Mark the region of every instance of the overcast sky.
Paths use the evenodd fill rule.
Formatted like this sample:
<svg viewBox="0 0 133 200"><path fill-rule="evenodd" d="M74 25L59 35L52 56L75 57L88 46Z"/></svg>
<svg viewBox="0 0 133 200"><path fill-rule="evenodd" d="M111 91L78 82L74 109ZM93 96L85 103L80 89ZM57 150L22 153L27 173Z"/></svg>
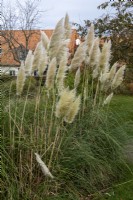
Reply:
<svg viewBox="0 0 133 200"><path fill-rule="evenodd" d="M56 24L61 18L65 16L66 12L67 12L70 18L70 21L73 22L79 23L83 25L83 20L89 19L92 20L96 18L102 16L100 15L104 14L104 10L98 10L97 7L99 5L102 3L103 3L107 0L38 0L40 7L39 9L45 11L41 20L42 21L41 26L46 29L54 28ZM2 0L10 2L10 4L12 4L17 0ZM20 2L24 2L24 0L20 0Z"/></svg>
<svg viewBox="0 0 133 200"><path fill-rule="evenodd" d="M47 11L44 15L44 21L45 25L47 28L51 28L55 26L56 22L65 15L66 11L69 15L70 19L70 21L75 22L82 24L84 19L90 19L92 20L102 15L104 12L103 10L99 10L98 11L97 6L104 2L106 1L104 0L41 0L40 2L41 8L46 9Z"/></svg>

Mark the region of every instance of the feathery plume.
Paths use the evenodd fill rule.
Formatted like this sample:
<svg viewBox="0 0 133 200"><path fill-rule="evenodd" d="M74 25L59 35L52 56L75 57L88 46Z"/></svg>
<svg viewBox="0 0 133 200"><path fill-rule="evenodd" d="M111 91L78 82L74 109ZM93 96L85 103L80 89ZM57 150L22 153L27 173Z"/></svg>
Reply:
<svg viewBox="0 0 133 200"><path fill-rule="evenodd" d="M90 28L86 37L86 38L87 49L88 55L93 45L94 39L94 24L91 24Z"/></svg>
<svg viewBox="0 0 133 200"><path fill-rule="evenodd" d="M31 73L33 60L34 59L34 55L32 54L32 50L29 50L25 61L25 72L29 74Z"/></svg>
<svg viewBox="0 0 133 200"><path fill-rule="evenodd" d="M41 41L39 42L38 43L35 49L34 53L34 57L32 67L32 72L37 69L38 69L39 62L40 60L40 56L42 52L42 42Z"/></svg>
<svg viewBox="0 0 133 200"><path fill-rule="evenodd" d="M56 83L58 87L58 90L59 92L63 90L64 88L64 83L65 73L67 69L67 55L64 55L64 56L60 62L58 70L56 77Z"/></svg>
<svg viewBox="0 0 133 200"><path fill-rule="evenodd" d="M108 81L109 77L109 73L102 73L101 71L100 80L99 78L100 81L103 85Z"/></svg>
<svg viewBox="0 0 133 200"><path fill-rule="evenodd" d="M58 65L62 59L62 57L66 56L67 55L68 56L69 49L67 48L69 47L67 47L70 40L68 38L67 40L63 40L61 43L56 56L57 62Z"/></svg>
<svg viewBox="0 0 133 200"><path fill-rule="evenodd" d="M97 78L99 74L99 68L97 64L93 71L92 75L93 79Z"/></svg>
<svg viewBox="0 0 133 200"><path fill-rule="evenodd" d="M56 57L56 56L61 45L62 41L64 38L64 30L63 23L63 19L61 19L57 24L53 33L50 41L48 50L49 58L51 59L55 57Z"/></svg>
<svg viewBox="0 0 133 200"><path fill-rule="evenodd" d="M109 77L110 81L112 81L115 75L118 64L118 62L114 63L114 64L111 68L109 72Z"/></svg>
<svg viewBox="0 0 133 200"><path fill-rule="evenodd" d="M16 85L17 95L21 95L21 94L23 90L25 79L25 69L24 62L21 62L21 64L20 68L18 72Z"/></svg>
<svg viewBox="0 0 133 200"><path fill-rule="evenodd" d="M106 105L110 103L113 96L113 93L109 94L111 95L108 95L106 99L104 100L103 105Z"/></svg>
<svg viewBox="0 0 133 200"><path fill-rule="evenodd" d="M60 98L56 106L56 110L55 113L56 117L61 118L59 117L64 117L67 113L70 106L74 100L75 98L75 90L70 90L67 88L63 90L60 94Z"/></svg>
<svg viewBox="0 0 133 200"><path fill-rule="evenodd" d="M35 152L36 160L41 168L42 171L44 175L49 177L53 179L54 177L53 176L46 165L45 164L40 157L40 155L36 153Z"/></svg>
<svg viewBox="0 0 133 200"><path fill-rule="evenodd" d="M56 71L56 58L53 58L50 63L48 68L46 80L46 86L49 90L50 89L54 86L54 79Z"/></svg>
<svg viewBox="0 0 133 200"><path fill-rule="evenodd" d="M80 73L81 75L80 70L80 66L77 71L76 71L74 83L74 87L77 88L80 82Z"/></svg>
<svg viewBox="0 0 133 200"><path fill-rule="evenodd" d="M107 41L104 43L100 57L99 62L99 66L101 70L101 71L106 72L110 71L109 70L109 64L111 53L111 40L109 41L107 43Z"/></svg>
<svg viewBox="0 0 133 200"><path fill-rule="evenodd" d="M113 79L111 87L113 90L117 88L122 82L124 77L124 73L126 65L124 65L121 67L120 68L116 73L114 79Z"/></svg>
<svg viewBox="0 0 133 200"><path fill-rule="evenodd" d="M39 64L38 65L38 74L40 77L44 74L43 73L47 67L48 61L47 53L45 49L43 48L42 52L40 56Z"/></svg>
<svg viewBox="0 0 133 200"><path fill-rule="evenodd" d="M71 32L71 26L69 22L69 17L67 13L66 14L64 22L65 34L65 38L68 39L70 38Z"/></svg>
<svg viewBox="0 0 133 200"><path fill-rule="evenodd" d="M45 32L41 31L41 40L43 45L46 50L47 48L49 43L49 39Z"/></svg>
<svg viewBox="0 0 133 200"><path fill-rule="evenodd" d="M70 106L70 107L64 119L67 123L72 123L74 120L76 116L77 115L80 108L80 103L81 99L79 95L78 99L77 97L76 100L73 102L72 103Z"/></svg>
<svg viewBox="0 0 133 200"><path fill-rule="evenodd" d="M70 71L75 71L79 68L77 67L80 67L81 63L85 60L86 50L86 43L84 42L80 44L76 51L74 55L74 59L73 57L70 68Z"/></svg>
<svg viewBox="0 0 133 200"><path fill-rule="evenodd" d="M96 38L94 41L94 45L92 47L90 51L89 62L90 63L88 63L90 67L95 67L93 66L98 65L99 61L100 52L99 45L99 38Z"/></svg>

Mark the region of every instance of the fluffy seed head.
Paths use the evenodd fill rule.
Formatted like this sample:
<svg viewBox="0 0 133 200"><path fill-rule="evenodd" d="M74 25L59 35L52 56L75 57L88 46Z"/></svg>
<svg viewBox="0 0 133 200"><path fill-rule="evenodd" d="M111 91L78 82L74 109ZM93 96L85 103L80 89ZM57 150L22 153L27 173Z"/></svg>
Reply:
<svg viewBox="0 0 133 200"><path fill-rule="evenodd" d="M42 52L42 42L41 41L39 42L38 43L35 49L34 53L34 57L32 67L32 72L37 69L38 69L39 62L40 60L40 56Z"/></svg>
<svg viewBox="0 0 133 200"><path fill-rule="evenodd" d="M90 63L88 63L90 67L93 67L98 64L99 60L100 53L99 44L99 38L96 38L94 41L94 45L92 47L90 51L89 62Z"/></svg>
<svg viewBox="0 0 133 200"><path fill-rule="evenodd" d="M35 55L33 55L31 50L29 50L25 61L25 72L29 74L31 73L32 67L34 56Z"/></svg>
<svg viewBox="0 0 133 200"><path fill-rule="evenodd" d="M99 65L100 69L104 72L108 72L109 70L109 63L111 55L111 41L106 42L108 41L106 41L103 46L102 51L100 56Z"/></svg>
<svg viewBox="0 0 133 200"><path fill-rule="evenodd" d="M111 68L109 72L109 77L110 81L112 81L115 75L118 64L117 62L115 63L114 64Z"/></svg>
<svg viewBox="0 0 133 200"><path fill-rule="evenodd" d="M60 62L59 65L58 71L56 77L56 82L58 89L59 92L63 90L64 88L64 83L65 73L67 69L67 55L64 55L64 56Z"/></svg>
<svg viewBox="0 0 133 200"><path fill-rule="evenodd" d="M57 54L60 47L62 43L62 41L64 38L64 30L63 23L63 19L61 19L57 24L55 28L51 38L50 41L48 51L49 56L50 60L55 57L56 57Z"/></svg>
<svg viewBox="0 0 133 200"><path fill-rule="evenodd" d="M54 177L53 176L46 165L42 160L43 159L41 159L39 154L35 153L36 159L36 160L41 168L42 171L44 175L49 177L53 179Z"/></svg>
<svg viewBox="0 0 133 200"><path fill-rule="evenodd" d="M108 95L106 99L104 100L103 105L106 105L110 103L113 96L113 93L109 94L111 95Z"/></svg>
<svg viewBox="0 0 133 200"><path fill-rule="evenodd" d="M75 98L75 90L71 90L71 92L68 88L66 89L65 89L61 92L59 101L58 102L56 106L56 111L55 113L56 117L61 118L59 117L63 117L67 114L68 110L73 102Z"/></svg>
<svg viewBox="0 0 133 200"><path fill-rule="evenodd" d="M85 60L86 50L86 43L84 42L82 43L81 43L79 47L77 49L74 55L74 59L73 57L70 68L70 71L75 71L80 67L81 63Z"/></svg>
<svg viewBox="0 0 133 200"><path fill-rule="evenodd" d="M68 14L66 14L64 22L65 34L65 38L68 39L70 38L71 32L71 26L69 22L69 18Z"/></svg>
<svg viewBox="0 0 133 200"><path fill-rule="evenodd" d="M50 63L48 68L46 80L46 85L47 89L49 89L53 88L54 84L54 80L56 71L56 58L53 58Z"/></svg>
<svg viewBox="0 0 133 200"><path fill-rule="evenodd" d="M94 40L94 24L91 24L90 29L88 32L87 36L86 37L87 51L89 56L89 53L92 47Z"/></svg>
<svg viewBox="0 0 133 200"><path fill-rule="evenodd" d="M123 81L125 68L127 66L124 65L121 67L120 68L116 73L114 78L112 82L112 88L113 90L117 88L122 82Z"/></svg>
<svg viewBox="0 0 133 200"><path fill-rule="evenodd" d="M70 106L70 107L64 119L67 123L72 123L74 120L76 116L77 115L80 108L80 103L81 99L79 95L78 99L77 97L76 100L73 102L72 103Z"/></svg>
<svg viewBox="0 0 133 200"><path fill-rule="evenodd" d="M45 49L43 47L43 51L41 53L39 62L38 67L38 74L40 77L44 74L43 73L47 67L48 61L47 53Z"/></svg>
<svg viewBox="0 0 133 200"><path fill-rule="evenodd" d="M18 72L16 85L17 95L21 95L21 94L23 90L25 79L25 67L23 62L21 62L21 64L20 68Z"/></svg>
<svg viewBox="0 0 133 200"><path fill-rule="evenodd" d="M41 31L41 40L43 45L46 50L47 48L49 43L49 39L45 32Z"/></svg>

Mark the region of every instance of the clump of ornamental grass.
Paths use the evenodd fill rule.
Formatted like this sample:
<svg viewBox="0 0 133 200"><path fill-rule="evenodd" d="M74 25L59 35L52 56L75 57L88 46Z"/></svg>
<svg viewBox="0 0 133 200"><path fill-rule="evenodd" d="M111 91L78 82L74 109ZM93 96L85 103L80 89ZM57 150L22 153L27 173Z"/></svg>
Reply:
<svg viewBox="0 0 133 200"><path fill-rule="evenodd" d="M45 198L49 199L53 196L59 195L65 192L67 198L71 194L74 199L80 199L81 197L109 187L123 171L124 161L122 157L122 146L126 140L125 128L120 126L118 121L110 114L108 114L108 108L115 90L121 83L123 79L125 66L117 70L117 63L110 67L111 43L106 41L101 51L99 47L99 38L95 38L94 27L92 23L85 40L77 49L69 67L67 66L68 54L68 43L71 31L68 14L66 15L65 20L61 19L57 24L50 40L42 31L40 40L33 53L30 50L24 63L22 63L17 77L16 86L16 92L19 98L11 95L12 91L12 83L9 88L9 100L4 102L3 106L5 114L3 126L3 144L2 149L4 154L3 161L3 169L2 174L3 178L2 185L3 191L2 196L3 200L10 199L35 199L40 200ZM34 96L29 88L32 83L32 77L25 78L25 69L32 76L34 71L37 70L40 84L35 85ZM45 84L41 84L43 77L44 71L47 71ZM69 78L73 79L70 89L69 88Z"/></svg>

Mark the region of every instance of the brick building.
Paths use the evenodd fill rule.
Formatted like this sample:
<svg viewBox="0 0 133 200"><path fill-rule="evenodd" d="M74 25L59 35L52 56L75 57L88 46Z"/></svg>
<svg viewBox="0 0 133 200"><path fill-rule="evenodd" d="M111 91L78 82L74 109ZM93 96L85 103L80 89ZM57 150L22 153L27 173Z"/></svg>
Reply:
<svg viewBox="0 0 133 200"><path fill-rule="evenodd" d="M4 36L3 38L1 33L0 38L0 66L5 67L9 66L7 67L15 66L17 67L21 64L15 60L11 48L10 50L9 44L5 41ZM22 51L24 47L25 49L25 39L24 32L20 30L14 30L13 32L12 30L13 36L16 39L14 40L13 41L13 48L12 46L13 51L18 53L21 61L21 58L23 58L23 54ZM33 50L33 52L35 48L40 39L40 30L34 30L36 31L32 31L32 34L29 39L28 44L28 49ZM74 53L75 41L76 37L77 39L77 34L76 30L72 30L71 39L68 47L69 47L70 52ZM52 36L53 30L43 30L49 38ZM2 34L2 31L1 32ZM4 34L4 31L3 32ZM25 32L26 34L26 31Z"/></svg>

